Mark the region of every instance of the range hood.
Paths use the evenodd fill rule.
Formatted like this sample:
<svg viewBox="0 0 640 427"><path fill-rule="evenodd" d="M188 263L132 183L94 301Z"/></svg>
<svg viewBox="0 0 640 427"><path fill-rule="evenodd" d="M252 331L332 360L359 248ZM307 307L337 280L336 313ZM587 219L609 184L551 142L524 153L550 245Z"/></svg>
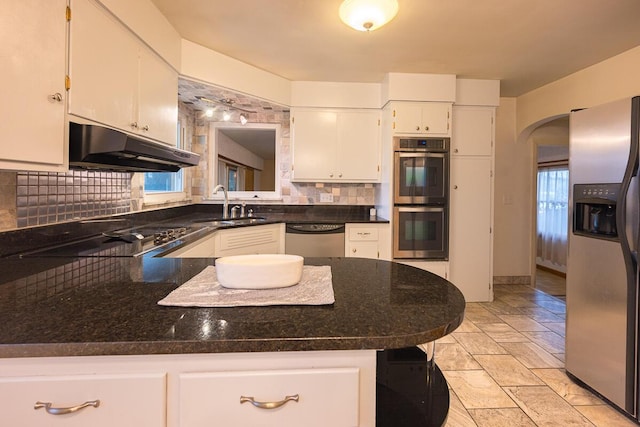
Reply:
<svg viewBox="0 0 640 427"><path fill-rule="evenodd" d="M98 125L81 124L69 122L69 168L137 172L175 172L184 167L194 166L198 164L200 156L198 154L175 148L159 143L148 141L122 132Z"/></svg>

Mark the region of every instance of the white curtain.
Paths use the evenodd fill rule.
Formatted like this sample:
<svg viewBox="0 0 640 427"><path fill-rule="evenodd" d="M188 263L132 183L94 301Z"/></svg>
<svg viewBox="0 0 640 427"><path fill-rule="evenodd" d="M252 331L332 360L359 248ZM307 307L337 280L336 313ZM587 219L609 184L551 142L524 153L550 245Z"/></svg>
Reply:
<svg viewBox="0 0 640 427"><path fill-rule="evenodd" d="M567 166L553 166L539 169L537 183L538 193L537 198L538 202L537 217L537 263L561 271L566 271L568 228L568 212L569 174Z"/></svg>

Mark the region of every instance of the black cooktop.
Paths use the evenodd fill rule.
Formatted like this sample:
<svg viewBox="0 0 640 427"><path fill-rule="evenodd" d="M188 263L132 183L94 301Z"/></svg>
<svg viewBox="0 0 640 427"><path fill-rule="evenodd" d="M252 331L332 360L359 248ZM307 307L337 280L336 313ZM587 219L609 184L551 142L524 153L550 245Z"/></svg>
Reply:
<svg viewBox="0 0 640 427"><path fill-rule="evenodd" d="M204 226L195 224L187 227L182 226L154 225L115 231L69 243L36 250L22 255L22 257L132 257L141 255L204 228Z"/></svg>

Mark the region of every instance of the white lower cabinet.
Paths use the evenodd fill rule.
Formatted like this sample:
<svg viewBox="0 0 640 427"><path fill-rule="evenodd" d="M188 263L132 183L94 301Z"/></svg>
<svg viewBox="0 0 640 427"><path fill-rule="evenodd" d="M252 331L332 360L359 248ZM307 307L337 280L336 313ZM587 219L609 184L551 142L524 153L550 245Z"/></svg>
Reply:
<svg viewBox="0 0 640 427"><path fill-rule="evenodd" d="M160 427L166 425L166 376L163 372L155 374L129 374L38 376L23 376L7 378L0 378L0 402L2 402L2 419L7 420L12 427L26 426L103 427L121 426L142 427Z"/></svg>
<svg viewBox="0 0 640 427"><path fill-rule="evenodd" d="M345 226L345 257L356 257L389 260L391 251L390 232L390 226L388 223L382 224L358 223L347 223Z"/></svg>
<svg viewBox="0 0 640 427"><path fill-rule="evenodd" d="M267 253L280 254L284 253L285 229L285 224L268 224L218 230L192 243L187 244L163 256L165 257L186 258L192 257L201 258L251 254L263 254Z"/></svg>
<svg viewBox="0 0 640 427"><path fill-rule="evenodd" d="M334 351L297 351L237 353L19 358L0 359L0 404L2 425L21 427L59 426L64 427L191 427L195 426L244 427L274 426L283 427L375 427L376 395L376 350L338 350ZM43 408L33 409L37 402L51 403L51 408L70 408L87 404L84 408L68 414L52 415ZM245 400L253 399L257 403L279 402L291 396L285 404L273 409L260 408ZM97 407L90 404L99 400Z"/></svg>
<svg viewBox="0 0 640 427"><path fill-rule="evenodd" d="M201 427L215 425L241 427L279 426L334 427L350 427L359 425L359 370L355 368L332 368L328 369L279 370L200 373L180 374L180 388L181 392L179 405L180 427Z"/></svg>

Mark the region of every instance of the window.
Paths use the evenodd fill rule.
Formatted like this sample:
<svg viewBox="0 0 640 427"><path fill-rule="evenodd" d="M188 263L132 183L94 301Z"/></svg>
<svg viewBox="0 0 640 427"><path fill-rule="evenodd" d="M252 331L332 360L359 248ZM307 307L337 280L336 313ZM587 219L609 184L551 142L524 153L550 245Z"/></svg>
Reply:
<svg viewBox="0 0 640 427"><path fill-rule="evenodd" d="M569 170L566 165L539 168L538 173L537 186L538 190L537 197L537 263L549 267L564 271L566 264L566 259L568 232L568 219Z"/></svg>
<svg viewBox="0 0 640 427"><path fill-rule="evenodd" d="M145 202L163 202L184 197L184 187L185 187L183 170L182 169L177 172L148 172L144 173L144 186ZM177 143L175 147L182 148L186 130L182 125L182 123L179 119L177 129Z"/></svg>

